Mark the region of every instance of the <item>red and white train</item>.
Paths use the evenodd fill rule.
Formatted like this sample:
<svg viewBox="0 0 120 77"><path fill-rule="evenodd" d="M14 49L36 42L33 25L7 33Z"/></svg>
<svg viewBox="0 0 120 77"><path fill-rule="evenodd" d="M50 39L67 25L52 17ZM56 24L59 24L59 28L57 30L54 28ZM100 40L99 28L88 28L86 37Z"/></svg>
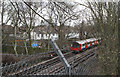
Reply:
<svg viewBox="0 0 120 77"><path fill-rule="evenodd" d="M91 39L82 40L73 42L71 45L70 49L73 53L77 53L84 50L97 45L101 43L101 38L95 39L97 38L89 38Z"/></svg>

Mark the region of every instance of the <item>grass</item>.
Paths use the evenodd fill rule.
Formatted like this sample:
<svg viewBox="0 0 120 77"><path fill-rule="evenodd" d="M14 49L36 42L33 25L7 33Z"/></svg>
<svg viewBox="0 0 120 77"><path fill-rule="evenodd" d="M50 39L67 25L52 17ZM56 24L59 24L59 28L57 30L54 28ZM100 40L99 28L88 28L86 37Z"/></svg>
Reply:
<svg viewBox="0 0 120 77"><path fill-rule="evenodd" d="M28 47L28 54L30 55L31 54L38 53L47 52L49 50L45 48L36 48ZM2 51L2 53L13 54L15 54L14 47L12 46L3 46ZM17 47L17 53L20 54L24 54L25 56L26 52L25 47Z"/></svg>

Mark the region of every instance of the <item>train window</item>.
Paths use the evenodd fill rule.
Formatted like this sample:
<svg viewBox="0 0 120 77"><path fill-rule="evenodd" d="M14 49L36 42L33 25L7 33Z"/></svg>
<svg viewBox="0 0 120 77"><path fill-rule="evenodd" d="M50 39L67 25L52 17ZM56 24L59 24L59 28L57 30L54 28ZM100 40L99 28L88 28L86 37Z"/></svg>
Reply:
<svg viewBox="0 0 120 77"><path fill-rule="evenodd" d="M90 44L90 42L87 43Z"/></svg>
<svg viewBox="0 0 120 77"><path fill-rule="evenodd" d="M73 41L72 47L75 48L79 48L80 46L78 43L74 42Z"/></svg>
<svg viewBox="0 0 120 77"><path fill-rule="evenodd" d="M82 44L83 47L85 44Z"/></svg>
<svg viewBox="0 0 120 77"><path fill-rule="evenodd" d="M90 45L92 42L89 42Z"/></svg>

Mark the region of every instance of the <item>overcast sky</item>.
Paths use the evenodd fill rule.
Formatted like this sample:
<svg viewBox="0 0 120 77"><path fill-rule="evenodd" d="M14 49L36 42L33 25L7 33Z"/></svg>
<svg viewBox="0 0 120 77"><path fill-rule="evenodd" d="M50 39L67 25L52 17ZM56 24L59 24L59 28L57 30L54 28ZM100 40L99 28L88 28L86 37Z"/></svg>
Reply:
<svg viewBox="0 0 120 77"><path fill-rule="evenodd" d="M86 14L89 13L89 11L86 11L87 12L81 13L81 17L82 17L81 20L85 20ZM36 21L36 25L39 25L41 20L44 20L38 16L36 17L37 21ZM77 11L82 10L86 8L84 6L79 6L75 9L74 10L77 10ZM79 3L85 3L86 1L83 0L81 1L81 0L75 0L73 1L73 0L71 0L71 2L79 2ZM75 20L74 21L72 21L70 23L68 23L70 26L74 26L76 23ZM7 14L4 14L4 23L7 17ZM67 2L70 1L70 0L66 0ZM7 24L10 25L10 22ZM46 12L46 11L43 11L43 12ZM0 15L0 18L1 18L1 15ZM46 17L47 20L48 18ZM60 0L61 2L62 0ZM35 0L32 0L35 1ZM43 1L44 1L44 0ZM59 0L58 0L59 1ZM63 0L64 1L64 0ZM1 21L1 20L0 20ZM0 22L1 23L1 22ZM47 23L46 23L47 24ZM59 25L59 24L58 25Z"/></svg>

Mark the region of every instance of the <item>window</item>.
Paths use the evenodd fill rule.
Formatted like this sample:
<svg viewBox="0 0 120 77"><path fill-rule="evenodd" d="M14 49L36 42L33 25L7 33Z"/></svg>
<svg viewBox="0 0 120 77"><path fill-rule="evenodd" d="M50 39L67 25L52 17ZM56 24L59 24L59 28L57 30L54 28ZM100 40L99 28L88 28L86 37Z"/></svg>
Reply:
<svg viewBox="0 0 120 77"><path fill-rule="evenodd" d="M90 42L87 43L90 44Z"/></svg>
<svg viewBox="0 0 120 77"><path fill-rule="evenodd" d="M72 47L75 48L79 48L80 46L78 43L74 42L73 41Z"/></svg>
<svg viewBox="0 0 120 77"><path fill-rule="evenodd" d="M85 44L80 45L83 46L85 46Z"/></svg>

